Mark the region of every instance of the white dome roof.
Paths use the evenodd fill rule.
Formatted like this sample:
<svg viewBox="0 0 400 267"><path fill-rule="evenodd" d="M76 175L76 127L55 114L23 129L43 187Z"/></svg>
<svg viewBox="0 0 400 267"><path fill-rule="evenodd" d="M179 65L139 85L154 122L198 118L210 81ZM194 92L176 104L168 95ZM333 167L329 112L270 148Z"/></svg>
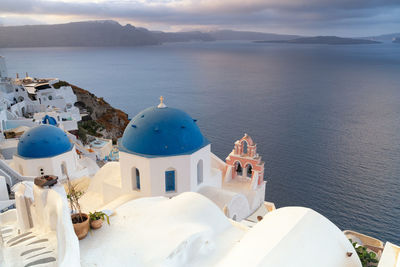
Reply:
<svg viewBox="0 0 400 267"><path fill-rule="evenodd" d="M354 249L341 230L326 218L318 213L310 209L301 207L285 207L269 213L265 216L263 220L254 226L228 254L218 267L227 266L271 266L290 267L294 266L355 267L361 267L361 263ZM347 252L354 253L349 257Z"/></svg>

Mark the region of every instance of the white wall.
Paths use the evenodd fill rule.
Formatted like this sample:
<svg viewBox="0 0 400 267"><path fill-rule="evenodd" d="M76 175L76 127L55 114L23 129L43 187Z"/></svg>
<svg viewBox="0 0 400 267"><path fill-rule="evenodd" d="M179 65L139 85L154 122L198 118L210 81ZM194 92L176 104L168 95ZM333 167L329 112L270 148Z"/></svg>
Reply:
<svg viewBox="0 0 400 267"><path fill-rule="evenodd" d="M177 156L157 158L150 158L151 192L152 196L160 196L162 195L170 197L178 194L184 192L191 191L191 155L183 155L181 156ZM165 171L175 169L175 192L165 192Z"/></svg>
<svg viewBox="0 0 400 267"><path fill-rule="evenodd" d="M38 159L25 158L15 155L13 159L15 168L21 175L28 176L40 176L40 168L43 168L44 172L44 175L55 175L62 179L63 177L61 167L61 165L64 161L66 164L68 175L72 176L77 170L77 156L74 147L69 151L57 156L45 158L36 158ZM23 172L21 174L21 167Z"/></svg>
<svg viewBox="0 0 400 267"><path fill-rule="evenodd" d="M190 166L191 175L191 187L190 185L191 190L189 191L194 191L194 192L198 191L199 188L206 185L214 186L215 184L211 176L211 161L210 154L211 156L210 148L210 144L209 144L191 155L191 163L190 161L191 167ZM203 183L199 184L198 185L197 176L197 165L200 160L203 160Z"/></svg>
<svg viewBox="0 0 400 267"><path fill-rule="evenodd" d="M9 200L9 197L7 188L6 184L6 180L4 176L0 176L0 201Z"/></svg>
<svg viewBox="0 0 400 267"><path fill-rule="evenodd" d="M40 188L35 185L33 190L35 203L34 208L35 219L33 223L36 230L45 233L50 230L56 232L57 240L57 262L59 267L75 266L80 267L80 256L79 243L72 224L69 207L65 191L63 185L56 185L50 189L44 189Z"/></svg>
<svg viewBox="0 0 400 267"><path fill-rule="evenodd" d="M150 162L149 158L142 157L132 154L121 151L119 153L119 160L121 168L121 181L122 189L124 193L132 193L136 194L141 197L147 196L151 196L151 192L150 187L151 187L150 180ZM138 168L140 172L140 180L141 190L133 190L133 183L135 180L132 181L132 168L134 167Z"/></svg>
<svg viewBox="0 0 400 267"><path fill-rule="evenodd" d="M134 193L141 197L148 196L173 196L183 192L192 191L196 191L201 186L209 184L214 184L211 179L210 168L211 164L210 159L210 145L208 145L190 155L185 155L165 157L148 158L120 151L120 159L122 183L122 188L125 193ZM165 170L175 169L175 192L165 192ZM203 184L197 185L197 163L201 158L203 161ZM132 171L133 166L140 170L140 190L134 190L136 180L135 175Z"/></svg>

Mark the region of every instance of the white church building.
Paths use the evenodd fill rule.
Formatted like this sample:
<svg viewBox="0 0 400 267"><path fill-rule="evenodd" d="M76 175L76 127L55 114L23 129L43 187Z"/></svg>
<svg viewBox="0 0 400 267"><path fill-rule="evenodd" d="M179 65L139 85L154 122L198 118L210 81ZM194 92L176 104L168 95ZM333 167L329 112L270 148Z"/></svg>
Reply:
<svg viewBox="0 0 400 267"><path fill-rule="evenodd" d="M265 182L263 178L264 166L259 155L255 153L256 146L246 134L241 144L249 142L250 147L254 153L250 154L234 150L225 163L211 152L211 145L201 132L195 121L184 111L166 106L161 97L161 102L158 106L145 109L134 117L125 129L123 136L119 141L119 163L109 163L102 167L92 180L87 199L93 199L94 195L101 196L101 200L94 202L98 205L103 205L125 194L130 195L134 198L159 196L172 197L185 192L198 192L210 199L221 208L229 218L240 221L246 218L260 207L264 207L265 189ZM237 161L242 162L243 167L247 168L245 172L238 172ZM235 162L231 163L231 158L235 158Z"/></svg>
<svg viewBox="0 0 400 267"><path fill-rule="evenodd" d="M55 175L64 180L68 176L72 179L91 175L98 170L97 166L95 162L90 162L90 159L80 159L77 153L74 145L69 139L66 133L61 129L55 126L48 124L44 124L34 127L25 132L21 137L18 144L17 151L9 165L14 168L20 175L35 177L45 175Z"/></svg>

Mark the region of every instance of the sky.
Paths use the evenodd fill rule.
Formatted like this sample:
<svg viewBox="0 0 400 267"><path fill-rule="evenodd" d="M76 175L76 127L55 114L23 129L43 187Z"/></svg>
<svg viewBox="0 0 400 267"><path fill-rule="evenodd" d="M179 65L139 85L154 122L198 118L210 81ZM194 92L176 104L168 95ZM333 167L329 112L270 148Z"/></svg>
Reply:
<svg viewBox="0 0 400 267"><path fill-rule="evenodd" d="M128 23L153 30L173 31L231 29L291 34L314 35L337 35L346 37L369 36L396 32L400 32L400 0L0 0L0 24L5 26L35 24L52 24L91 20L115 20L124 25Z"/></svg>

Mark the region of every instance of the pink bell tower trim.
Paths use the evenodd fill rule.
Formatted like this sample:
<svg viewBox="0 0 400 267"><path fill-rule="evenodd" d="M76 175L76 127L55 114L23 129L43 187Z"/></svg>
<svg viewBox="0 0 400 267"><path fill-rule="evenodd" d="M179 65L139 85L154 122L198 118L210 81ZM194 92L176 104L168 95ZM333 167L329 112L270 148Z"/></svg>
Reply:
<svg viewBox="0 0 400 267"><path fill-rule="evenodd" d="M249 135L245 134L241 139L236 141L234 145L234 149L232 151L226 159L226 163L232 171L232 179L241 178L247 178L251 180L253 185L255 181L257 181L257 185L261 185L263 183L264 173L264 163L261 159L257 152L257 146Z"/></svg>

